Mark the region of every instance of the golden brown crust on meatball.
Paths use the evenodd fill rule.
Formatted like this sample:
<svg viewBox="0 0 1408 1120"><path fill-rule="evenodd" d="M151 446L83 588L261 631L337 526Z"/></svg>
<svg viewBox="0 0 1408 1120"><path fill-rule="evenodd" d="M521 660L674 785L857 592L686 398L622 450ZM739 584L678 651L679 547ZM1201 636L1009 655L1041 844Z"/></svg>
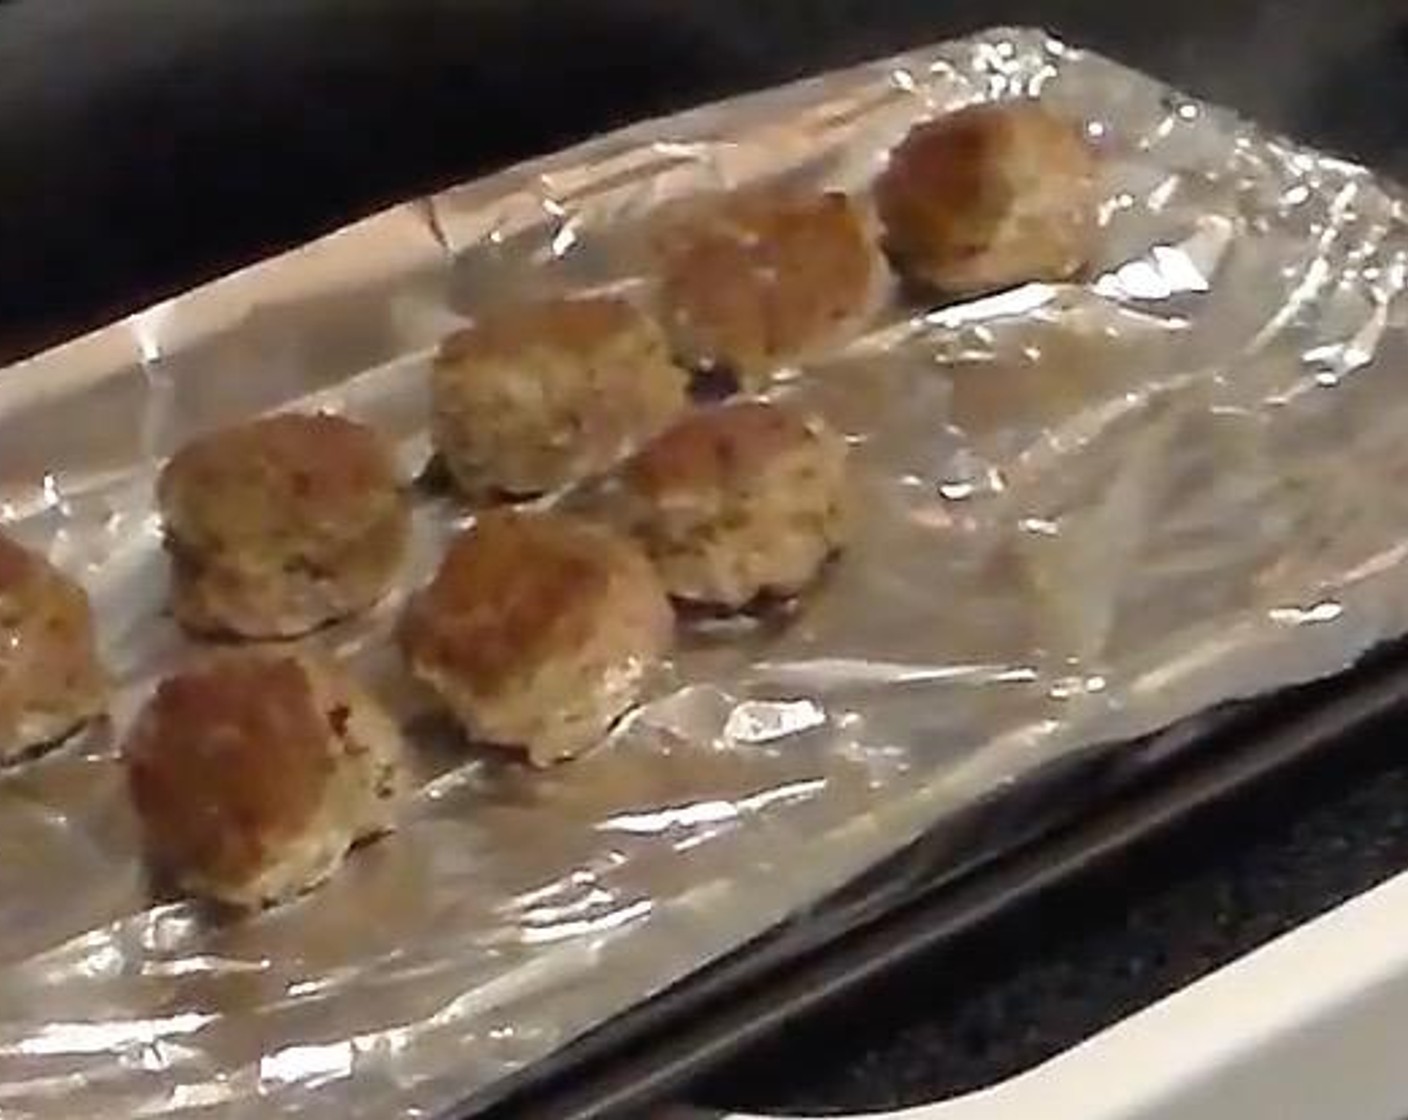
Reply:
<svg viewBox="0 0 1408 1120"><path fill-rule="evenodd" d="M698 411L669 429L667 434L643 448L626 466L626 475L632 488L652 498L667 500L672 494L724 487L743 487L780 454L811 442L814 422L790 408L760 401L740 401Z"/></svg>
<svg viewBox="0 0 1408 1120"><path fill-rule="evenodd" d="M895 150L873 189L886 247L900 271L910 278L941 290L965 294L1035 280L1063 280L1075 275L1089 260L1096 228L1098 179L1096 155L1079 128L1035 101L975 105L915 126Z"/></svg>
<svg viewBox="0 0 1408 1120"><path fill-rule="evenodd" d="M606 528L567 515L490 512L453 543L433 581L409 602L398 636L413 673L437 691L472 736L498 745L522 749L536 766L572 756L593 745L636 698L646 670L663 656L672 637L672 612L650 564L631 542Z"/></svg>
<svg viewBox="0 0 1408 1120"><path fill-rule="evenodd" d="M530 496L553 490L607 469L634 446L670 422L686 406L687 376L672 360L660 329L628 300L605 296L559 299L511 307L486 314L475 326L451 336L444 342L432 373L433 440L452 478L468 496Z"/></svg>
<svg viewBox="0 0 1408 1120"><path fill-rule="evenodd" d="M663 321L678 355L694 367L728 369L747 387L756 387L778 368L806 358L842 340L873 309L882 271L860 210L851 198L840 192L813 193L773 187L705 201L662 221L656 239Z"/></svg>
<svg viewBox="0 0 1408 1120"><path fill-rule="evenodd" d="M188 544L238 552L248 547L261 551L282 545L302 554L304 535L310 532L338 544L357 535L381 517L384 506L394 504L395 472L389 452L375 432L363 424L332 414L282 413L223 429L187 444L169 461L159 481L159 497L172 514L171 525Z"/></svg>
<svg viewBox="0 0 1408 1120"><path fill-rule="evenodd" d="M562 646L574 645L590 633L597 600L616 575L602 549L618 542L558 517L490 513L452 543L435 577L413 610L408 611L403 636L416 651L489 689L496 689Z"/></svg>
<svg viewBox="0 0 1408 1120"><path fill-rule="evenodd" d="M340 416L289 414L265 417L201 437L180 450L163 469L157 490L173 567L173 606L179 620L192 631L258 638L295 636L369 607L386 592L402 558L409 525L409 509L389 450L373 430Z"/></svg>
<svg viewBox="0 0 1408 1120"><path fill-rule="evenodd" d="M671 594L680 599L737 609L763 594L790 596L804 588L845 541L848 503L845 443L823 423L779 404L739 402L700 411L658 436L626 464L621 477L624 517L653 560Z"/></svg>
<svg viewBox="0 0 1408 1120"><path fill-rule="evenodd" d="M354 842L390 828L392 807L401 785L401 741L394 725L361 690L334 668L301 655L264 652L223 655L162 682L133 727L123 749L130 788L151 856L192 893L242 907L255 907L294 896L330 875Z"/></svg>
<svg viewBox="0 0 1408 1120"><path fill-rule="evenodd" d="M611 342L622 333L636 330L642 321L642 313L627 300L612 296L566 297L505 307L485 315L473 326L452 334L442 345L441 356L447 360L518 360L535 347L558 348L575 353L588 352Z"/></svg>
<svg viewBox="0 0 1408 1120"><path fill-rule="evenodd" d="M323 748L329 733L326 715L316 711L306 672L293 658L247 658L163 681L125 748L133 796L155 850L175 863L200 867L212 878L239 883L254 876L267 862L267 848L287 842L307 828L324 798L333 767Z"/></svg>
<svg viewBox="0 0 1408 1120"><path fill-rule="evenodd" d="M46 559L0 534L0 761L14 760L34 748L58 742L104 711L106 683L97 655L93 616L87 596L79 585L55 569Z"/></svg>

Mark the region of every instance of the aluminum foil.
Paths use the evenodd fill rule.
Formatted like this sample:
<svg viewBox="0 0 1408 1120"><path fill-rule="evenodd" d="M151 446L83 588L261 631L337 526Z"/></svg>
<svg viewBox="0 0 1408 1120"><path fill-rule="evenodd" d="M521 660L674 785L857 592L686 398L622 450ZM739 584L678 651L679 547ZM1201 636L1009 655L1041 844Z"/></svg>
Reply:
<svg viewBox="0 0 1408 1120"><path fill-rule="evenodd" d="M112 725L0 779L0 1111L12 1118L111 1116L425 1117L478 1093L809 905L940 821L1031 780L1049 764L1158 728L1218 702L1333 673L1408 626L1408 235L1403 195L1359 167L1312 153L1036 31L1000 31L641 126L378 216L3 372L0 378L0 512L7 527L83 577L101 613L106 655L120 685ZM178 900L152 900L111 745L158 673L192 654L162 610L166 583L150 489L157 463L191 433L274 406L334 407L398 436L410 471L425 459L426 365L437 339L490 300L632 284L639 219L666 200L777 176L861 189L914 120L970 101L1037 94L1084 123L1104 155L1103 253L1086 284L1036 285L941 309L891 308L845 352L779 378L773 390L821 410L852 438L866 522L836 570L786 618L692 632L651 699L592 757L541 775L417 734L423 785L395 836L358 853L334 881L302 902L232 925ZM350 658L420 728L384 638L396 605L319 638ZM425 498L407 587L423 577L459 510Z"/></svg>

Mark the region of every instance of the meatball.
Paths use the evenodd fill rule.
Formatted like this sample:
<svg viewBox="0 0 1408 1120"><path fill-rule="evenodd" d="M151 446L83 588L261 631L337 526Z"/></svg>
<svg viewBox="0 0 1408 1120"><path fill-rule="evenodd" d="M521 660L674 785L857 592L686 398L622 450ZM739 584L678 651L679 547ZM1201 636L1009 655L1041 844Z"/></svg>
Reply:
<svg viewBox="0 0 1408 1120"><path fill-rule="evenodd" d="M473 739L522 751L538 767L577 755L601 739L616 719L636 700L648 669L666 654L674 631L672 609L648 561L631 541L606 528L565 514L497 511L484 515L452 544L435 578L409 604L398 635L413 674L431 686Z"/></svg>
<svg viewBox="0 0 1408 1120"><path fill-rule="evenodd" d="M58 742L104 712L106 680L97 658L93 618L88 598L80 586L54 568L46 559L0 534L0 762L12 761L39 747Z"/></svg>
<svg viewBox="0 0 1408 1120"><path fill-rule="evenodd" d="M550 491L608 469L633 447L668 424L686 405L687 376L672 360L660 328L628 301L615 297L564 298L514 307L485 315L475 326L449 337L442 347L432 372L432 440L457 488L472 497L528 497Z"/></svg>
<svg viewBox="0 0 1408 1120"><path fill-rule="evenodd" d="M882 268L858 206L843 193L769 189L706 201L672 220L662 220L656 240L661 314L677 355L695 369L725 371L746 388L757 388L777 369L804 359L841 341L862 322L877 301Z"/></svg>
<svg viewBox="0 0 1408 1120"><path fill-rule="evenodd" d="M886 248L899 271L912 281L955 294L972 293L1030 281L1068 279L1090 259L1097 222L1098 184L1096 156L1079 128L1034 101L972 106L916 126L893 152L873 190Z"/></svg>
<svg viewBox="0 0 1408 1120"><path fill-rule="evenodd" d="M658 436L625 465L620 483L625 519L654 562L669 592L678 599L733 609L742 608L760 595L791 596L804 588L845 541L847 516L846 446L843 440L820 420L805 417L787 407L760 402L735 402L700 411Z"/></svg>
<svg viewBox="0 0 1408 1120"><path fill-rule="evenodd" d="M398 729L381 707L335 666L300 655L270 651L229 652L164 680L142 710L122 748L129 786L152 861L189 893L240 908L254 909L294 897L330 877L356 842L389 830L403 783L403 746Z"/></svg>
<svg viewBox="0 0 1408 1120"><path fill-rule="evenodd" d="M370 428L333 415L280 414L260 419L202 437L176 453L159 477L158 495L173 572L173 607L178 620L193 633L287 639L369 608L387 591L406 550L410 510L389 450Z"/></svg>

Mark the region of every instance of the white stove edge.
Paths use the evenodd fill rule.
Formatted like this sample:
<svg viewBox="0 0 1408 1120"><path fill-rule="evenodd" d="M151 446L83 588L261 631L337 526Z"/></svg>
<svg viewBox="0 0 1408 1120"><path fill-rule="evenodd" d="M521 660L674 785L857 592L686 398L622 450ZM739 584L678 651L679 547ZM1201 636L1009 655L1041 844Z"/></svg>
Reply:
<svg viewBox="0 0 1408 1120"><path fill-rule="evenodd" d="M917 1108L868 1116L873 1120L1402 1120L1408 1116L1408 877L1407 873L1353 899L1037 1067L986 1090ZM718 1120L763 1120L750 1115L733 1114Z"/></svg>

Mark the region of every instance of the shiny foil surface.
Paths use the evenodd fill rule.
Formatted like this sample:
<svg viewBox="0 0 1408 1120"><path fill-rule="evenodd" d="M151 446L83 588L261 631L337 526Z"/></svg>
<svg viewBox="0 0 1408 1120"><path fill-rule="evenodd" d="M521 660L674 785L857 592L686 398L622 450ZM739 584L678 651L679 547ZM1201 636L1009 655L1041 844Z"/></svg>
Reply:
<svg viewBox="0 0 1408 1120"><path fill-rule="evenodd" d="M953 814L1035 780L1050 763L1151 731L1218 702L1337 672L1379 641L1408 632L1408 228L1403 195L1362 168L1305 150L1042 33L1000 31L641 126L387 212L0 374L0 519L90 588L116 688L111 724L0 777L0 1116L8 1117L428 1117L495 1084L809 905ZM165 613L166 575L150 488L159 462L193 433L276 406L342 409L399 438L409 476L426 460L426 366L439 338L489 302L549 292L636 286L640 219L667 200L776 177L863 190L914 120L970 101L1030 95L1082 121L1104 158L1103 251L1083 284L1030 286L938 309L905 303L896 292L853 346L779 377L770 391L820 410L851 439L863 517L854 545L792 612L748 623L693 625L644 706L589 758L542 773L468 751L422 718L386 640L399 601L316 638L348 658L412 728L421 785L394 836L357 852L331 883L299 902L238 923L152 893L113 746L157 675L193 653ZM425 578L462 511L445 497L421 496L405 590Z"/></svg>

